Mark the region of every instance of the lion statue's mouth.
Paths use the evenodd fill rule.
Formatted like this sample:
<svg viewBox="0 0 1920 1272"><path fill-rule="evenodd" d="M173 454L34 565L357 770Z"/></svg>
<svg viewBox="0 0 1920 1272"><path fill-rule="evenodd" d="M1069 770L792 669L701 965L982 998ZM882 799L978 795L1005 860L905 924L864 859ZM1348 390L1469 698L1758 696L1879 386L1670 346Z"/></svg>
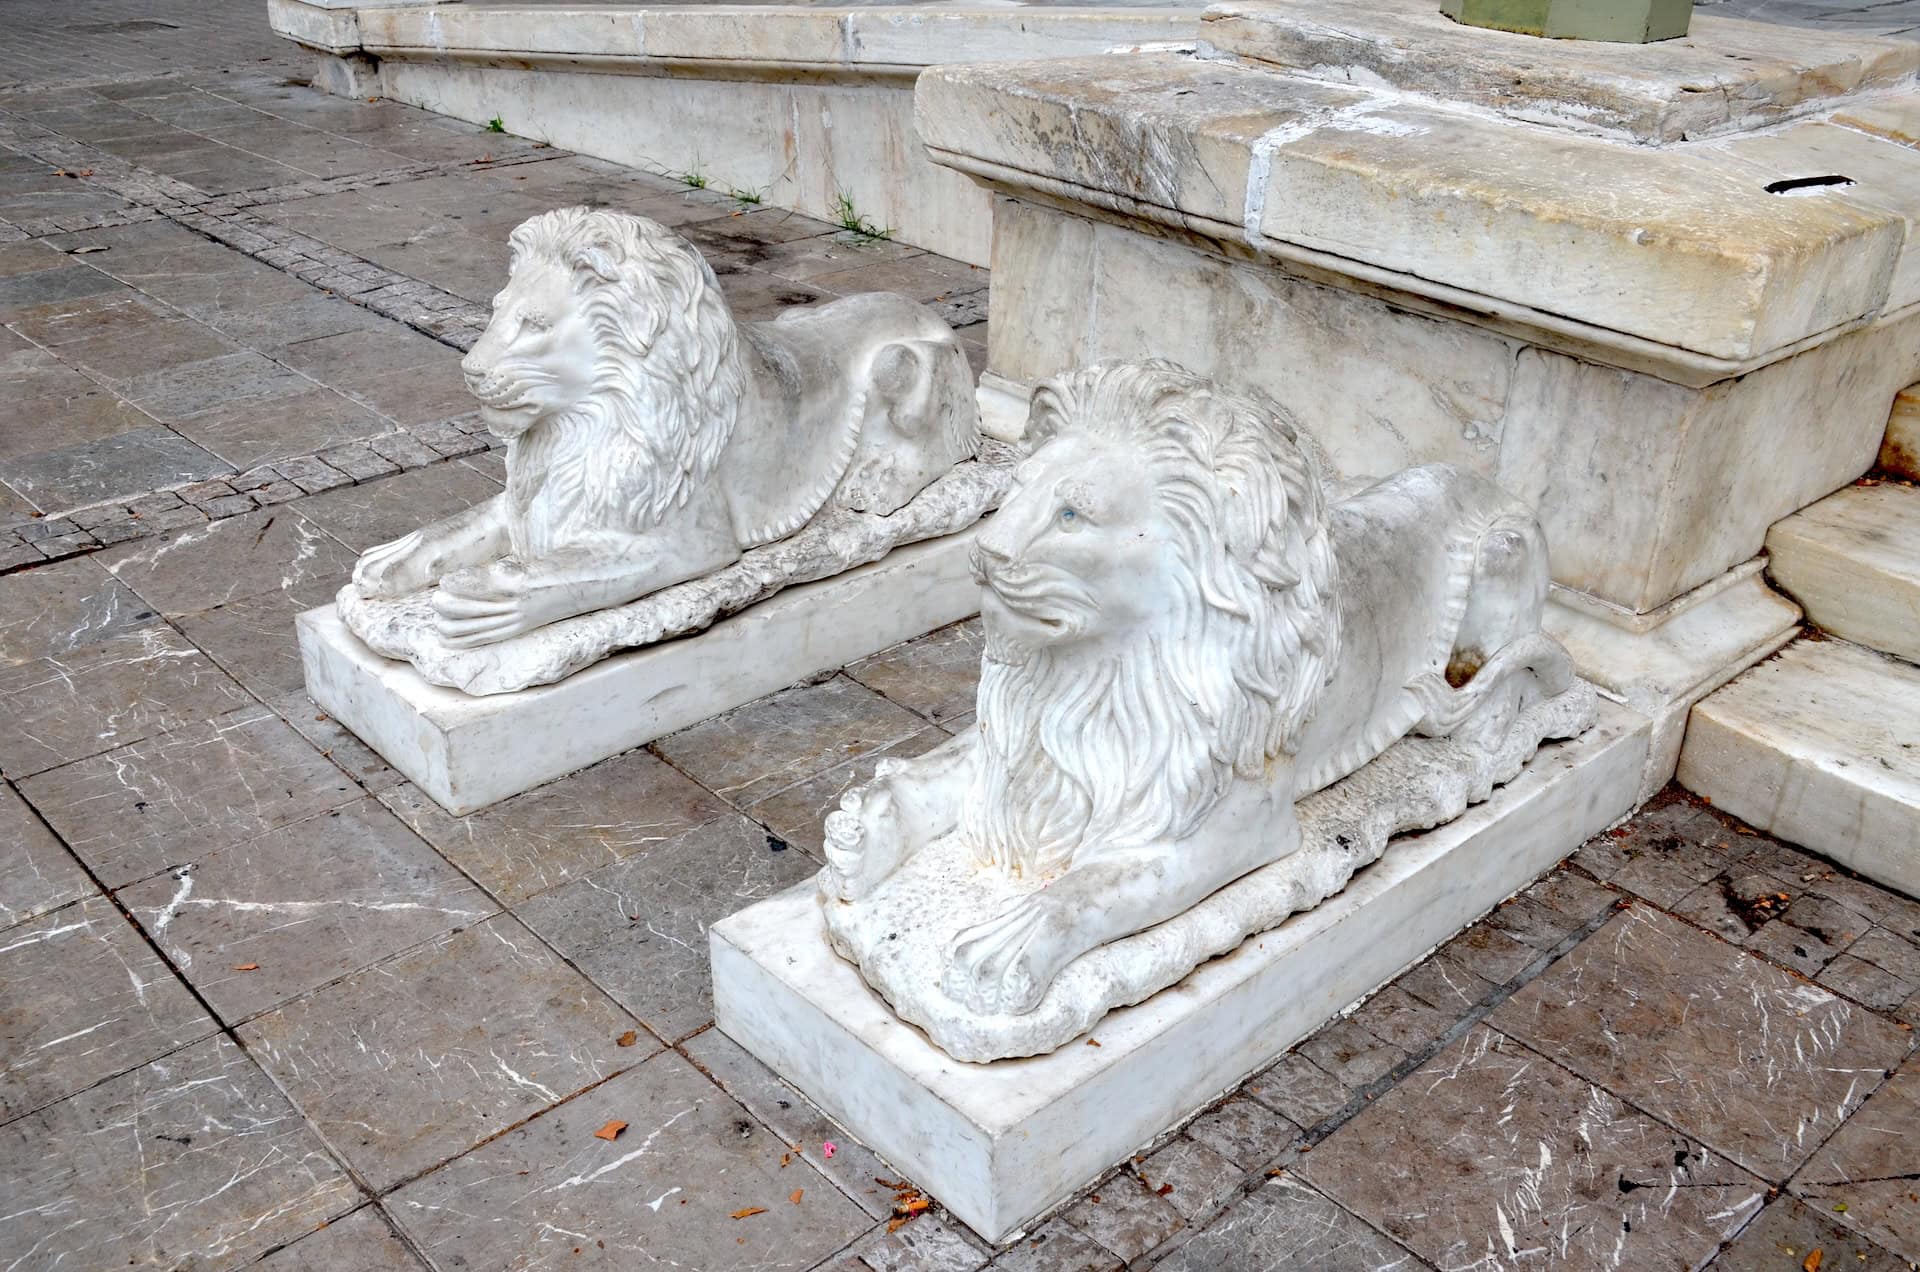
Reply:
<svg viewBox="0 0 1920 1272"><path fill-rule="evenodd" d="M1052 633L1066 637L1084 629L1099 608L1086 583L1068 571L1050 565L1028 562L1002 563L975 549L971 563L974 580L987 589L1002 608L1015 616L1048 629Z"/></svg>
<svg viewBox="0 0 1920 1272"><path fill-rule="evenodd" d="M528 396L534 385L529 377L514 370L496 369L479 376L468 375L464 377L469 392L483 407L503 411L513 410L526 405Z"/></svg>

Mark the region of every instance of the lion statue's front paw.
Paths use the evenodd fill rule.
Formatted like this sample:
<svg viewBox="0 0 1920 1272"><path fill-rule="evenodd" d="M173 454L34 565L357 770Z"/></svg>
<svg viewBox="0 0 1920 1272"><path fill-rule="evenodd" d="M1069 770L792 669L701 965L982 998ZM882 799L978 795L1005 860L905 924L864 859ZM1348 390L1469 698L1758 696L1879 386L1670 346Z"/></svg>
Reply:
<svg viewBox="0 0 1920 1272"><path fill-rule="evenodd" d="M823 884L830 895L849 902L867 897L904 859L906 839L891 785L882 774L873 781L845 792L839 809L829 814L824 825L824 849L828 867Z"/></svg>
<svg viewBox="0 0 1920 1272"><path fill-rule="evenodd" d="M1043 892L1018 899L993 918L960 932L953 941L950 964L942 983L947 995L974 1012L984 1014L1021 1014L1037 1008L1059 969L1066 925L1062 915Z"/></svg>
<svg viewBox="0 0 1920 1272"><path fill-rule="evenodd" d="M422 531L416 530L398 539L369 548L358 559L353 570L352 581L357 591L366 598L394 598L423 588L434 582L432 567Z"/></svg>

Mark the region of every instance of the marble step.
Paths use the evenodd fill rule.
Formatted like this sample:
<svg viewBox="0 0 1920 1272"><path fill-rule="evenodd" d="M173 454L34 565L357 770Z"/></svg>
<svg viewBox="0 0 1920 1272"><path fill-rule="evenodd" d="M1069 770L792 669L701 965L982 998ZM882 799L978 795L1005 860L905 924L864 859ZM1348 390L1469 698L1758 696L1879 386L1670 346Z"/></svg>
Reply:
<svg viewBox="0 0 1920 1272"><path fill-rule="evenodd" d="M1847 487L1776 523L1768 532L1769 572L1776 584L1802 606L1809 621L1841 638L1920 663L1920 487L1886 483Z"/></svg>
<svg viewBox="0 0 1920 1272"><path fill-rule="evenodd" d="M1866 876L1912 896L1920 897L1920 668L1845 640L1802 638L1694 706L1679 761L1678 780L1726 812L1754 826L1826 856Z"/></svg>

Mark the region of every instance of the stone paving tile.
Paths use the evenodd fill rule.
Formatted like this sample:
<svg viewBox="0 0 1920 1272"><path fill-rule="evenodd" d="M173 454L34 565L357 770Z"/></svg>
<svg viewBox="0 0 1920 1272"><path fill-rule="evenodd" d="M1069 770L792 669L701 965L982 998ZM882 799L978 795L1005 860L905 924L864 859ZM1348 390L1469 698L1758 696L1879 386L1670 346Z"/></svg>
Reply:
<svg viewBox="0 0 1920 1272"><path fill-rule="evenodd" d="M1169 1201L1143 1185L1138 1177L1124 1171L1099 1184L1091 1194L1062 1212L1061 1218L1128 1263L1159 1247L1185 1225L1183 1219Z"/></svg>
<svg viewBox="0 0 1920 1272"><path fill-rule="evenodd" d="M0 1120L13 1119L212 1033L216 1025L108 899L96 896L14 927L0 935Z"/></svg>
<svg viewBox="0 0 1920 1272"><path fill-rule="evenodd" d="M169 615L186 615L263 594L331 583L335 588L348 580L356 554L316 526L284 508L265 508L105 550L98 554L102 564L152 606Z"/></svg>
<svg viewBox="0 0 1920 1272"><path fill-rule="evenodd" d="M309 387L310 382L286 367L250 349L167 367L132 378L119 389L131 402L167 424L212 409L282 397Z"/></svg>
<svg viewBox="0 0 1920 1272"><path fill-rule="evenodd" d="M667 1052L401 1188L386 1202L397 1223L438 1266L474 1269L620 1268L660 1264L722 1272L726 1269L804 1269L846 1244L872 1221L815 1173L798 1163L782 1170L780 1160L789 1150L677 1054ZM613 1120L629 1124L613 1142L596 1138L594 1132ZM804 1193L799 1205L787 1200L796 1187ZM732 1215L753 1208L763 1212L736 1219Z"/></svg>
<svg viewBox="0 0 1920 1272"><path fill-rule="evenodd" d="M956 1224L950 1224L931 1213L924 1213L896 1229L878 1228L853 1244L845 1253L844 1261L872 1272L973 1272L987 1264L989 1252L965 1236Z"/></svg>
<svg viewBox="0 0 1920 1272"><path fill-rule="evenodd" d="M1489 1023L1771 1181L1784 1181L1907 1053L1910 1038L1893 1026L1806 982L1644 906L1618 914L1588 940L1494 1011Z"/></svg>
<svg viewBox="0 0 1920 1272"><path fill-rule="evenodd" d="M1320 1193L1289 1175L1272 1179L1156 1265L1171 1272L1289 1272L1308 1268L1316 1272L1412 1272L1427 1265Z"/></svg>
<svg viewBox="0 0 1920 1272"><path fill-rule="evenodd" d="M1847 1227L1865 1235L1910 1262L1920 1263L1920 1058L1913 1057L1866 1101L1857 1114L1828 1139L1790 1184L1791 1191Z"/></svg>
<svg viewBox="0 0 1920 1272"><path fill-rule="evenodd" d="M1354 1097L1352 1091L1297 1052L1290 1052L1250 1080L1243 1089L1245 1094L1304 1128L1312 1129L1338 1112Z"/></svg>
<svg viewBox="0 0 1920 1272"><path fill-rule="evenodd" d="M818 865L744 817L730 814L520 904L514 913L664 1040L675 1042L710 1023L713 1015L707 929L714 922L813 876Z"/></svg>
<svg viewBox="0 0 1920 1272"><path fill-rule="evenodd" d="M1483 920L1472 925L1440 947L1439 953L1452 964L1463 968L1496 985L1510 983L1540 956L1540 951L1518 940L1489 921Z"/></svg>
<svg viewBox="0 0 1920 1272"><path fill-rule="evenodd" d="M340 584L334 579L325 579L283 590L277 590L174 618L173 624L235 680L263 700L274 701L303 689L305 681L298 647L295 619L302 611L332 602Z"/></svg>
<svg viewBox="0 0 1920 1272"><path fill-rule="evenodd" d="M1406 1050L1373 1034L1361 1024L1350 1018L1334 1022L1298 1045L1297 1052L1349 1090L1364 1087L1384 1077L1409 1056Z"/></svg>
<svg viewBox="0 0 1920 1272"><path fill-rule="evenodd" d="M425 1266L390 1226L376 1205L368 1205L275 1252L258 1265L265 1272L422 1272Z"/></svg>
<svg viewBox="0 0 1920 1272"><path fill-rule="evenodd" d="M120 332L102 333L59 346L60 359L124 390L130 382L145 382L171 368L242 353L239 347L201 323L183 316L153 323L139 330L133 339Z"/></svg>
<svg viewBox="0 0 1920 1272"><path fill-rule="evenodd" d="M440 938L242 1025L241 1040L327 1140L376 1191L384 1191L645 1058L649 1046L620 1048L615 1041L634 1026L631 1018L509 916L502 915Z"/></svg>
<svg viewBox="0 0 1920 1272"><path fill-rule="evenodd" d="M0 931L98 892L79 863L45 827L28 806L11 788L0 784ZM9 943L10 938L0 934L0 947Z"/></svg>
<svg viewBox="0 0 1920 1272"><path fill-rule="evenodd" d="M822 862L823 826L826 815L839 807L841 796L851 788L870 779L882 758L909 758L920 755L949 740L948 733L930 725L883 749L834 767L746 806L746 812L783 840Z"/></svg>
<svg viewBox="0 0 1920 1272"><path fill-rule="evenodd" d="M1077 1229L1057 1220L1046 1224L999 1254L992 1266L1005 1272L1115 1272L1123 1266L1118 1257Z"/></svg>
<svg viewBox="0 0 1920 1272"><path fill-rule="evenodd" d="M729 811L706 791L647 752L633 750L465 817L453 817L410 783L382 793L381 799L414 830L504 904L510 905L665 842Z"/></svg>
<svg viewBox="0 0 1920 1272"><path fill-rule="evenodd" d="M1299 1144L1303 1138L1300 1128L1288 1119L1253 1100L1237 1095L1192 1121L1185 1130L1187 1135L1235 1163L1245 1172L1262 1168Z"/></svg>
<svg viewBox="0 0 1920 1272"><path fill-rule="evenodd" d="M847 1135L798 1092L716 1028L710 1028L684 1041L678 1049L697 1067L779 1138L793 1155L790 1166L802 1160L829 1178L873 1219L892 1215L896 1193L882 1181L909 1183L856 1139ZM823 1156L822 1144L834 1141L836 1151L830 1159Z"/></svg>
<svg viewBox="0 0 1920 1272"><path fill-rule="evenodd" d="M0 278L0 321L10 322L34 316L35 312L47 306L122 291L122 285L111 277L83 264L73 263Z"/></svg>
<svg viewBox="0 0 1920 1272"><path fill-rule="evenodd" d="M361 789L265 708L255 706L182 728L23 780L19 790L108 888L118 887L200 859L209 853L358 798Z"/></svg>
<svg viewBox="0 0 1920 1272"><path fill-rule="evenodd" d="M896 743L926 727L920 717L845 677L836 675L820 683L790 688L660 739L653 747L664 758L714 792L742 807L835 765Z"/></svg>
<svg viewBox="0 0 1920 1272"><path fill-rule="evenodd" d="M172 420L172 427L235 469L246 469L278 459L305 455L375 436L392 428L391 421L338 392L302 381L289 383L290 392L267 399L223 404Z"/></svg>
<svg viewBox="0 0 1920 1272"><path fill-rule="evenodd" d="M881 652L847 667L847 676L939 724L974 710L983 642L979 619L969 619Z"/></svg>
<svg viewBox="0 0 1920 1272"><path fill-rule="evenodd" d="M1234 1194L1243 1179L1243 1171L1235 1163L1206 1145L1184 1135L1175 1139L1135 1165L1134 1171L1149 1191L1166 1199L1186 1222L1192 1223L1210 1214Z"/></svg>
<svg viewBox="0 0 1920 1272"><path fill-rule="evenodd" d="M361 485L341 488L302 500L295 506L299 515L317 525L357 553L402 536L432 521L465 510L502 492L502 486L485 475L461 464L441 462Z"/></svg>
<svg viewBox="0 0 1920 1272"><path fill-rule="evenodd" d="M302 689L267 702L275 712L324 756L370 793L379 794L402 784L407 780L335 719L321 710Z"/></svg>
<svg viewBox="0 0 1920 1272"><path fill-rule="evenodd" d="M1699 1265L1765 1201L1766 1186L1736 1166L1491 1029L1477 1028L1445 1049L1324 1141L1295 1168L1314 1188L1439 1267L1544 1263L1581 1267L1685 1267Z"/></svg>
<svg viewBox="0 0 1920 1272"><path fill-rule="evenodd" d="M1912 990L1913 982L1876 964L1849 954L1840 954L1819 974L1818 983L1860 1003L1871 1010L1889 1012L1900 1006Z"/></svg>
<svg viewBox="0 0 1920 1272"><path fill-rule="evenodd" d="M1423 1002L1398 984L1390 984L1368 999L1350 1018L1354 1024L1406 1054L1421 1051L1452 1026L1458 1018L1458 1014L1440 1010Z"/></svg>
<svg viewBox="0 0 1920 1272"><path fill-rule="evenodd" d="M498 913L498 907L370 797L210 854L198 862L122 890L117 897L225 1022L243 1020L402 950Z"/></svg>
<svg viewBox="0 0 1920 1272"><path fill-rule="evenodd" d="M1750 847L1683 791L1671 787L1651 800L1632 821L1586 842L1570 860L1600 880L1640 896L1668 909L1750 851Z"/></svg>
<svg viewBox="0 0 1920 1272"><path fill-rule="evenodd" d="M360 1198L352 1183L265 1075L230 1040L216 1037L165 1057L0 1129L0 1194L8 1198L5 1249L18 1268L227 1268L243 1264L351 1209Z"/></svg>
<svg viewBox="0 0 1920 1272"><path fill-rule="evenodd" d="M55 512L114 499L132 497L156 489L231 472L231 465L175 432L156 423L109 436L20 458L7 465L6 483L45 512Z"/></svg>
<svg viewBox="0 0 1920 1272"><path fill-rule="evenodd" d="M0 709L9 719L9 727L0 733L0 770L17 779L149 737L154 734L250 705L253 700L209 659L169 626L155 625L134 630L62 656L38 659L0 669Z"/></svg>
<svg viewBox="0 0 1920 1272"><path fill-rule="evenodd" d="M1711 1264L1715 1272L1788 1272L1792 1269L1804 1269L1819 1251L1816 1267L1853 1272L1907 1272L1913 1266L1791 1197L1782 1197L1770 1203Z"/></svg>
<svg viewBox="0 0 1920 1272"><path fill-rule="evenodd" d="M1467 1013L1490 996L1496 988L1492 982L1443 956L1430 956L1393 982L1414 998L1456 1018Z"/></svg>

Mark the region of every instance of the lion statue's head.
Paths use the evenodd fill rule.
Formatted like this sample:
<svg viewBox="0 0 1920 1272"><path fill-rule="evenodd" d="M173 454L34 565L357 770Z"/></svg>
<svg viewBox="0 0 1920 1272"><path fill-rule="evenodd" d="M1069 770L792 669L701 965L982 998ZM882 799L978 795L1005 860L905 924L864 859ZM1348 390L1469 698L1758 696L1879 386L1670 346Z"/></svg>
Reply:
<svg viewBox="0 0 1920 1272"><path fill-rule="evenodd" d="M1017 471L1008 498L981 531L974 553L987 640L978 704L979 735L985 755L970 831L988 860L1025 872L1049 873L1067 867L1082 842L1114 846L1188 835L1236 778L1261 779L1275 759L1292 754L1326 674L1339 632L1331 591L1335 566L1317 453L1275 403L1225 392L1169 362L1095 365L1038 387L1027 427L1034 451Z"/></svg>
<svg viewBox="0 0 1920 1272"><path fill-rule="evenodd" d="M493 299L493 318L460 365L491 431L510 442L508 492L522 524L516 525L516 552L551 550L582 531L604 526L630 531L649 527L685 497L690 485L713 469L730 435L747 381L737 327L706 261L690 243L652 220L611 210L574 207L533 216L512 231L509 282Z"/></svg>

